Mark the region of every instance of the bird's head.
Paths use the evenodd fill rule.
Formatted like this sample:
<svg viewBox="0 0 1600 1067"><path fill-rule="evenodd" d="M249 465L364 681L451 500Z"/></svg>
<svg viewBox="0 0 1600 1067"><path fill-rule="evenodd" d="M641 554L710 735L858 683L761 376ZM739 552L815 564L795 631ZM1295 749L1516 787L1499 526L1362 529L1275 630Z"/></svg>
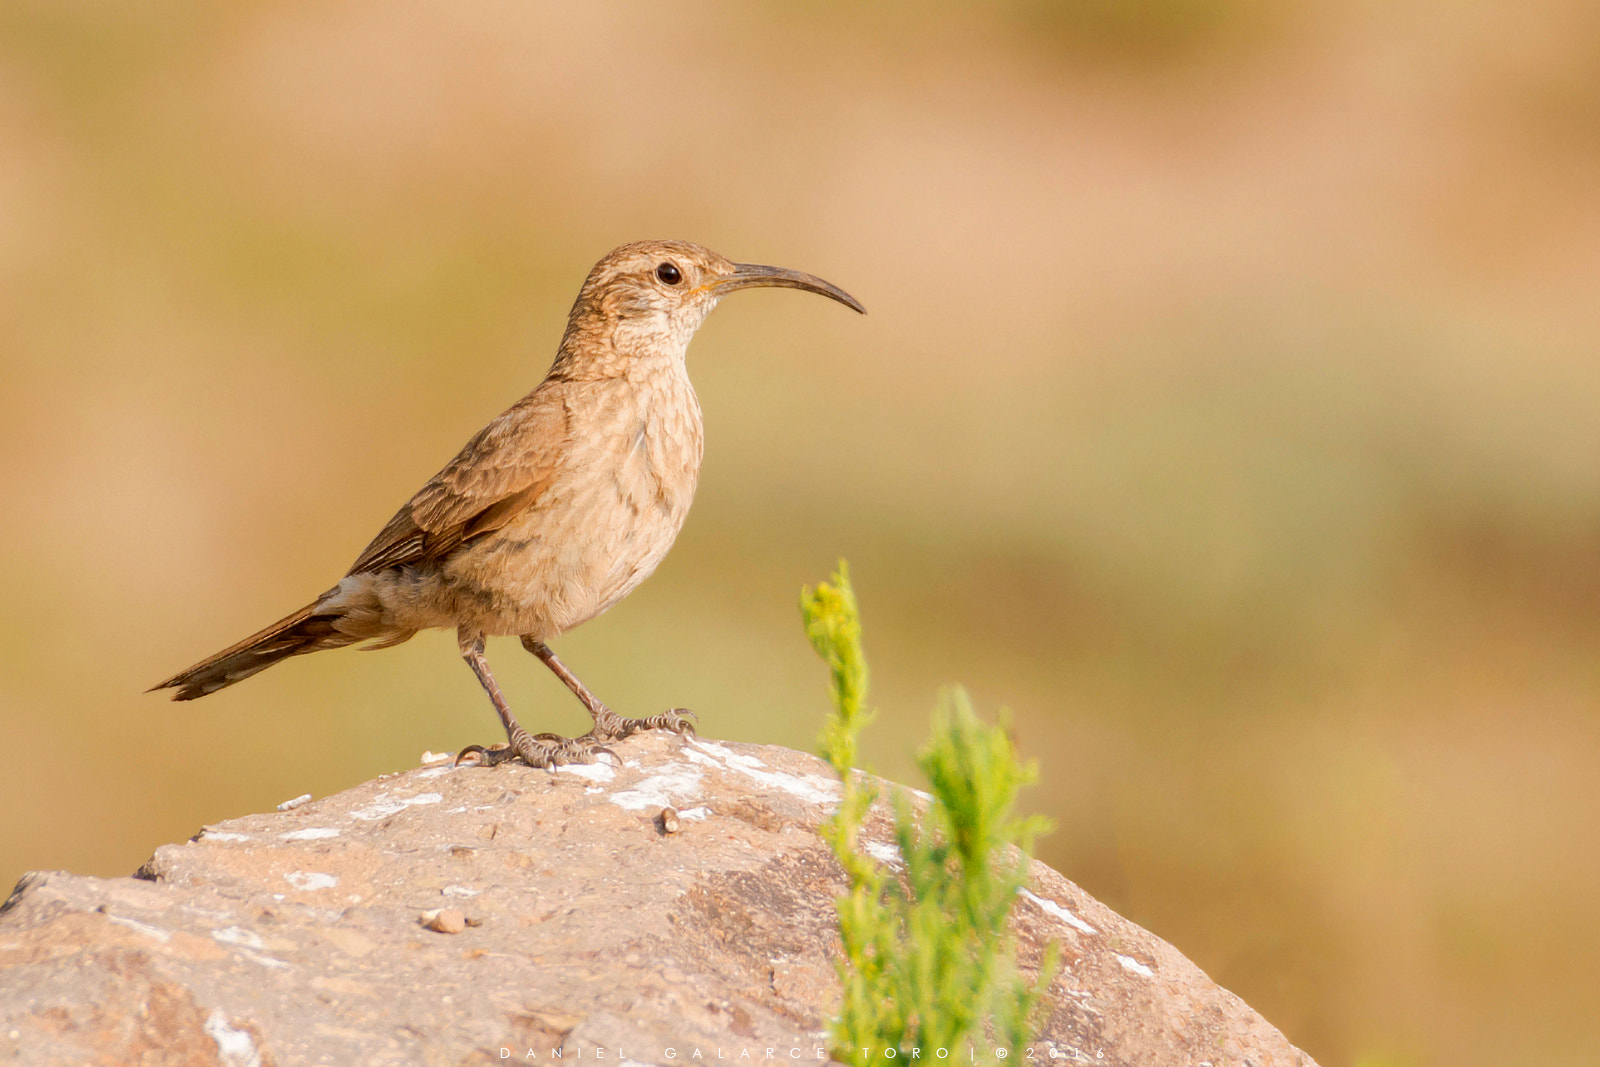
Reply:
<svg viewBox="0 0 1600 1067"><path fill-rule="evenodd" d="M865 310L857 300L829 282L802 272L762 265L736 263L707 248L685 241L643 241L624 245L607 254L589 273L570 314L564 353L576 340L624 356L653 355L681 359L690 339L722 296L739 289L757 287L785 287L801 289L827 296L863 314Z"/></svg>

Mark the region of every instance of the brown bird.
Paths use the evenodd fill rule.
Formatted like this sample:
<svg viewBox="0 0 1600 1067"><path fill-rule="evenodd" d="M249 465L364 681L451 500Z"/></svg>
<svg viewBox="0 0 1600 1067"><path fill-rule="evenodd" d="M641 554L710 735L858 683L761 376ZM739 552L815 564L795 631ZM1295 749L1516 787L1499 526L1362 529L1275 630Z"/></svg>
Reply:
<svg viewBox="0 0 1600 1067"><path fill-rule="evenodd" d="M541 384L482 430L387 523L338 584L295 613L155 686L183 701L213 693L291 656L368 641L368 650L399 645L427 627L455 627L462 656L488 694L506 730L509 745L469 746L460 754L490 765L517 757L539 768L589 759L607 743L643 729L692 730L683 708L640 720L622 717L598 700L556 656L546 642L611 607L653 572L671 546L691 505L703 454L701 410L685 369L689 340L722 296L745 287L791 287L824 295L864 314L862 305L841 289L808 273L734 262L702 246L672 240L621 245L597 263L580 289L554 362ZM572 740L551 734L530 735L514 718L484 659L485 637L514 634L572 690L595 720L590 733Z"/></svg>

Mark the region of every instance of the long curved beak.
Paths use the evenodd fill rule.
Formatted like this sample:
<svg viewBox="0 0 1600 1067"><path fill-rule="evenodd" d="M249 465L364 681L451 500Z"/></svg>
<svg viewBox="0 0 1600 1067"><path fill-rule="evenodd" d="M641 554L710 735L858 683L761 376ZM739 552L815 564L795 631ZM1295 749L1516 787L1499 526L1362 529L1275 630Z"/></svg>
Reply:
<svg viewBox="0 0 1600 1067"><path fill-rule="evenodd" d="M712 279L706 285L719 296L740 289L755 287L784 287L800 289L823 295L839 302L859 313L865 314L866 310L854 297L831 283L807 273L777 267L754 264L736 264L733 273Z"/></svg>

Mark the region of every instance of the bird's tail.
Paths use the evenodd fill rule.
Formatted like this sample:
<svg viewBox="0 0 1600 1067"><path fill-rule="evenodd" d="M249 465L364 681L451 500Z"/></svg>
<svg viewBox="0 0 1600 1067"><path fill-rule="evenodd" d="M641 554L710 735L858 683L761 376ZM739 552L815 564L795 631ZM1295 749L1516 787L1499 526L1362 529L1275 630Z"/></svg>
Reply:
<svg viewBox="0 0 1600 1067"><path fill-rule="evenodd" d="M325 596L243 640L207 658L153 687L148 691L175 688L174 700L188 700L210 694L252 675L288 657L319 650L345 646L364 638L339 630L338 625L346 613L330 606Z"/></svg>

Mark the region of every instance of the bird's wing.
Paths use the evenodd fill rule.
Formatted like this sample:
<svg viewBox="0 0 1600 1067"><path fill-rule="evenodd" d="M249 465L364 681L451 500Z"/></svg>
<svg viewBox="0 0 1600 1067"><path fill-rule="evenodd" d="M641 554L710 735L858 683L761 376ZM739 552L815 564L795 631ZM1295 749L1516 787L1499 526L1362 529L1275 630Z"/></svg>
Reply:
<svg viewBox="0 0 1600 1067"><path fill-rule="evenodd" d="M348 574L373 572L390 567L443 559L465 542L502 527L535 504L557 477L570 438L567 407L555 391L538 389L476 434L455 458L404 505L358 557Z"/></svg>

